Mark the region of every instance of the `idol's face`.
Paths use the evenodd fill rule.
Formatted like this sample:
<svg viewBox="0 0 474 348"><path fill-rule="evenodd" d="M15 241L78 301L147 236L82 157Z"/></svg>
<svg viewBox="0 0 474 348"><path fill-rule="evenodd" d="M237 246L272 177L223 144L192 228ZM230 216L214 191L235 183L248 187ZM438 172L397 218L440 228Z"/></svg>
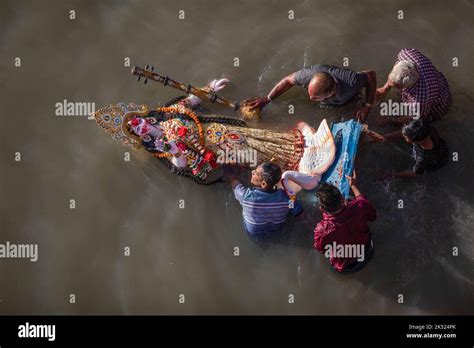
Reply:
<svg viewBox="0 0 474 348"><path fill-rule="evenodd" d="M133 120L128 122L128 126L133 130L133 132L139 136L145 135L149 133L151 129L150 126L145 120L141 119L135 119Z"/></svg>

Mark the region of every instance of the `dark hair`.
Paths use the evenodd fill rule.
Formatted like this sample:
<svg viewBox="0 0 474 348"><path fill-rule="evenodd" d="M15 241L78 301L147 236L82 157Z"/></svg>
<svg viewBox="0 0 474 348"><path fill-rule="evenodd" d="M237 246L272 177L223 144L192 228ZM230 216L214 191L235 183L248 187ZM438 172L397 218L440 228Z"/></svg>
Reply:
<svg viewBox="0 0 474 348"><path fill-rule="evenodd" d="M431 128L429 124L422 121L423 120L417 119L419 120L414 120L403 126L402 130L402 134L412 141L413 142L417 142L422 140L426 138L430 135L431 131Z"/></svg>
<svg viewBox="0 0 474 348"><path fill-rule="evenodd" d="M264 162L261 166L263 170L263 172L261 175L261 179L266 182L269 188L273 188L280 180L281 179L282 171L280 167L275 163L269 162Z"/></svg>
<svg viewBox="0 0 474 348"><path fill-rule="evenodd" d="M324 72L317 72L313 77L313 78L317 76L318 77L318 95L322 95L327 94L333 91L335 84L334 78L328 73Z"/></svg>
<svg viewBox="0 0 474 348"><path fill-rule="evenodd" d="M342 195L339 189L335 186L331 184L325 183L320 183L316 189L316 195L319 201L320 207L329 213L334 213L340 209L343 201Z"/></svg>

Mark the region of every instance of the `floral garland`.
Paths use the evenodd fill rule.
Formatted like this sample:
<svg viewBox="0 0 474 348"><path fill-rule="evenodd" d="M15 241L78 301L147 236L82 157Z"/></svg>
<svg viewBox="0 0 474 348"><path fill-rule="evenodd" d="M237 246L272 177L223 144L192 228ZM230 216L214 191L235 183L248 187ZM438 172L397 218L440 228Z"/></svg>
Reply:
<svg viewBox="0 0 474 348"><path fill-rule="evenodd" d="M162 107L158 109L157 108L157 112L169 113L184 114L188 116L193 120L196 125L198 129L199 138L198 140L201 145L205 144L204 143L204 133L201 122L200 122L198 117L194 112L186 110L180 110L179 108L175 107ZM167 158L172 157L172 154L165 152L161 152L159 153L155 153L154 156L158 158Z"/></svg>

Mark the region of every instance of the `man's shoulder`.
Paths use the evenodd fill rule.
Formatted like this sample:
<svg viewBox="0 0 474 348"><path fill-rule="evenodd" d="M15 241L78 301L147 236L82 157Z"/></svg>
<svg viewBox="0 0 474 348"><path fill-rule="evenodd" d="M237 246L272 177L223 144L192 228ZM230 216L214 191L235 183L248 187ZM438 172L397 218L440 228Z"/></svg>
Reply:
<svg viewBox="0 0 474 348"><path fill-rule="evenodd" d="M250 188L247 187L241 183L238 183L233 189L235 196L238 200L242 202L242 201L248 194L248 192Z"/></svg>
<svg viewBox="0 0 474 348"><path fill-rule="evenodd" d="M327 236L336 230L336 226L333 222L328 220L323 217L323 218L316 226L314 231L315 237L322 238L326 237Z"/></svg>
<svg viewBox="0 0 474 348"><path fill-rule="evenodd" d="M330 66L322 64L316 64L308 66L307 66L297 71L313 71L318 72L322 70L327 70Z"/></svg>
<svg viewBox="0 0 474 348"><path fill-rule="evenodd" d="M329 66L328 72L339 81L344 83L350 86L356 86L361 87L367 82L367 77L365 73L361 72L357 72L350 69L334 66Z"/></svg>
<svg viewBox="0 0 474 348"><path fill-rule="evenodd" d="M357 197L349 202L347 204L348 207L354 209L359 209L364 207L365 206L370 204L370 202L365 195L362 194Z"/></svg>
<svg viewBox="0 0 474 348"><path fill-rule="evenodd" d="M326 72L327 70L325 65L320 64L317 64L306 67L305 67L295 72L294 75L295 81L297 85L302 86L306 88L313 75L319 72Z"/></svg>
<svg viewBox="0 0 474 348"><path fill-rule="evenodd" d="M285 198L289 199L289 197L285 190L281 188L279 188L275 191L275 195L276 194Z"/></svg>

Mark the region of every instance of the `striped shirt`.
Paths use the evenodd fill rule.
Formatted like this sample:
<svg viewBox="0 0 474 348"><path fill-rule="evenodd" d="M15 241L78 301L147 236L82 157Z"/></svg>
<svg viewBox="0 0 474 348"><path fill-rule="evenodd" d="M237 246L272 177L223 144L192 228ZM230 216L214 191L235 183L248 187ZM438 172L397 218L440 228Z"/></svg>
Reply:
<svg viewBox="0 0 474 348"><path fill-rule="evenodd" d="M419 103L420 111L420 117L431 122L444 116L450 108L452 103L452 98L446 78L438 71L427 57L415 49L411 48L405 48L398 53L397 62L402 61L409 61L413 63L417 66L419 74L419 80L412 86L402 90L402 102L409 103Z"/></svg>
<svg viewBox="0 0 474 348"><path fill-rule="evenodd" d="M243 214L244 224L248 233L255 235L259 235L278 232L283 226L290 211L294 215L300 214L302 208L296 200L292 209L290 206L290 199L283 189L279 189L270 192L257 188L248 188L241 184L235 187L234 192L236 198L241 204L243 208Z"/></svg>

